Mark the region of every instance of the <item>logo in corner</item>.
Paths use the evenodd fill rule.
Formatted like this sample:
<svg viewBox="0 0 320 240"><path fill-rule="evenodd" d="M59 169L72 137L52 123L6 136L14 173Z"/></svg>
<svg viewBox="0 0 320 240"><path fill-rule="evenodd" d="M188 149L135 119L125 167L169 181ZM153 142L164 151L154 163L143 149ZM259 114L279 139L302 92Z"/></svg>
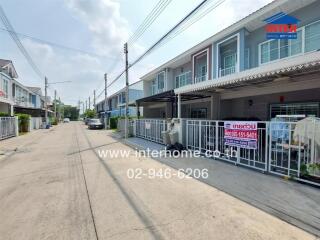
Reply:
<svg viewBox="0 0 320 240"><path fill-rule="evenodd" d="M269 39L297 39L297 25L300 20L292 16L286 14L282 12L279 13L274 15L264 20L267 24L265 28L266 32L266 38Z"/></svg>

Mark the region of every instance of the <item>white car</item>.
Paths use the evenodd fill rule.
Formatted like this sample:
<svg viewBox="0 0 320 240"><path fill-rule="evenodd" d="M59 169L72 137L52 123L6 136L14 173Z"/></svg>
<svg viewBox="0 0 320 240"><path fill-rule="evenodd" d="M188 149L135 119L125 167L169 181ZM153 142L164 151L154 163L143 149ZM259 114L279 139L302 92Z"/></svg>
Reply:
<svg viewBox="0 0 320 240"><path fill-rule="evenodd" d="M65 123L69 123L70 121L70 119L68 118L64 118L63 121Z"/></svg>

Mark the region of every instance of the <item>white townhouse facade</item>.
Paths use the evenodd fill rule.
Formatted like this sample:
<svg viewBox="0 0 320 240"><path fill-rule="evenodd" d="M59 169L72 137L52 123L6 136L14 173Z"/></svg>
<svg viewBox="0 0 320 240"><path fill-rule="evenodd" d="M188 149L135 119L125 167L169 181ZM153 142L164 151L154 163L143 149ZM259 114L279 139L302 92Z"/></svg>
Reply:
<svg viewBox="0 0 320 240"><path fill-rule="evenodd" d="M35 117L41 117L44 107L44 102L45 100L41 92L41 88L35 87L27 87L22 84L17 80L18 76L13 64L11 60L6 60L0 59L0 111L9 115L13 116L14 113L26 113L31 115Z"/></svg>
<svg viewBox="0 0 320 240"><path fill-rule="evenodd" d="M143 76L144 97L137 100L137 104L144 108L144 118L191 118L221 120L269 120L278 115L300 115L320 117L320 1L310 0L276 0L267 5L211 37ZM285 13L298 21L296 35L297 39L266 39L266 24L265 20L279 13Z"/></svg>
<svg viewBox="0 0 320 240"><path fill-rule="evenodd" d="M12 98L12 83L18 76L12 63L12 62L13 61L0 59L0 112L5 113L11 115L13 115L13 110L14 102Z"/></svg>

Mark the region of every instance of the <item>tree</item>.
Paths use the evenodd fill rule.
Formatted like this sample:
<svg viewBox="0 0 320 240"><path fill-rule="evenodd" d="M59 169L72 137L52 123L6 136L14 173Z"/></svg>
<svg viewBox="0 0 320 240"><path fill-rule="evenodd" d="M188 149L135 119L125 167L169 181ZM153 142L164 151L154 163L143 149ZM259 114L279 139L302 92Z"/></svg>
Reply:
<svg viewBox="0 0 320 240"><path fill-rule="evenodd" d="M76 107L68 105L64 105L64 110L63 108L64 112L64 118L70 118L68 119L75 121L73 120L78 120L79 118L79 109Z"/></svg>
<svg viewBox="0 0 320 240"><path fill-rule="evenodd" d="M88 118L95 118L96 114L95 110L87 109L85 113L84 114L85 117Z"/></svg>

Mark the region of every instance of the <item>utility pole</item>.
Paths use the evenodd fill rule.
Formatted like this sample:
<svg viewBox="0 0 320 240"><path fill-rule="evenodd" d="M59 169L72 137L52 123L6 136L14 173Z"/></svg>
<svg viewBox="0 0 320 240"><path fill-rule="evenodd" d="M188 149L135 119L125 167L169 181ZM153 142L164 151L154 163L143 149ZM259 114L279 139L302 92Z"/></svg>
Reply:
<svg viewBox="0 0 320 240"><path fill-rule="evenodd" d="M107 101L107 73L104 74L105 86L105 92L104 107L104 124L106 130L107 128L107 104L108 106Z"/></svg>
<svg viewBox="0 0 320 240"><path fill-rule="evenodd" d="M61 100L59 96L59 106L58 110L59 114L59 120L61 120Z"/></svg>
<svg viewBox="0 0 320 240"><path fill-rule="evenodd" d="M126 80L126 84L125 91L126 97L125 114L125 137L127 140L128 136L128 104L129 98L128 100L129 85L129 81L128 66L129 68L128 59L128 45L126 42L124 45L125 60L125 64Z"/></svg>
<svg viewBox="0 0 320 240"><path fill-rule="evenodd" d="M94 94L93 92L94 95L93 104L95 110L96 100L96 90L94 90Z"/></svg>
<svg viewBox="0 0 320 240"><path fill-rule="evenodd" d="M85 104L85 111L87 111L87 103L88 103L86 99Z"/></svg>
<svg viewBox="0 0 320 240"><path fill-rule="evenodd" d="M45 79L45 121L47 126L48 122L48 111L47 96L48 80L46 76Z"/></svg>
<svg viewBox="0 0 320 240"><path fill-rule="evenodd" d="M89 106L88 106L90 111L91 107L90 95L88 100L89 102Z"/></svg>
<svg viewBox="0 0 320 240"><path fill-rule="evenodd" d="M56 99L57 93L56 89L54 92L54 106L55 120L57 117L57 105L56 107L57 103Z"/></svg>

